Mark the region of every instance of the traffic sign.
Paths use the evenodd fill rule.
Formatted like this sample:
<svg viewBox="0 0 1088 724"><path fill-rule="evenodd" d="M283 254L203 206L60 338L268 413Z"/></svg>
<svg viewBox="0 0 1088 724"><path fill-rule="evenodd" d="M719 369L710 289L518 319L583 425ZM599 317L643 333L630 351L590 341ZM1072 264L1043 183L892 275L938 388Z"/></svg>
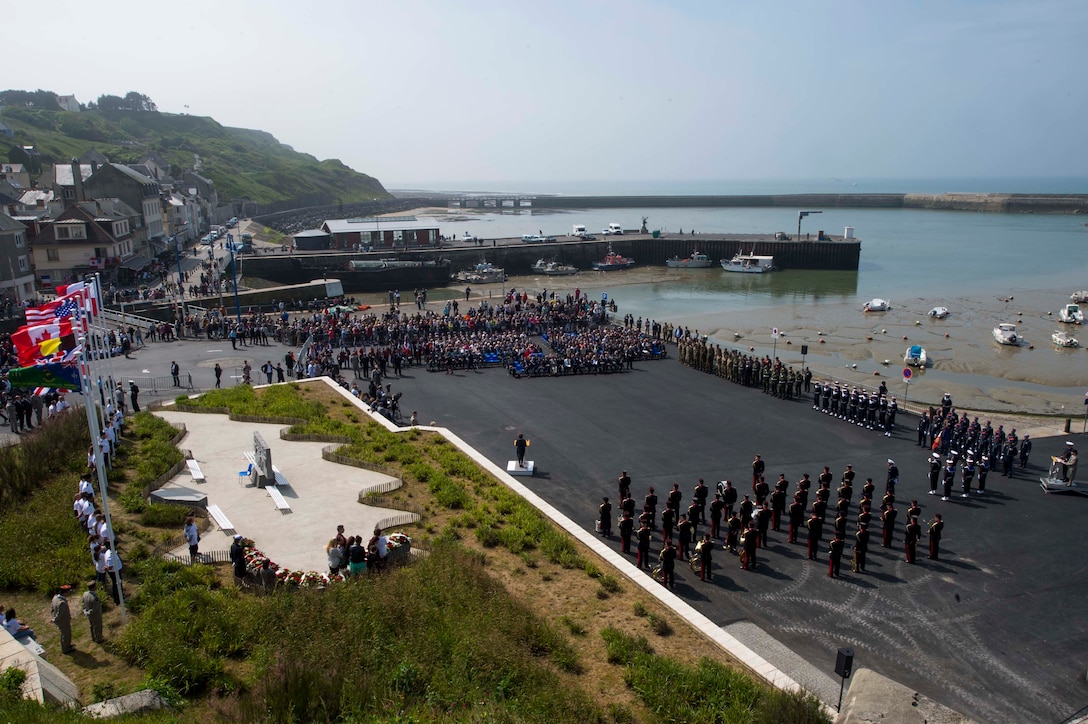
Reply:
<svg viewBox="0 0 1088 724"><path fill-rule="evenodd" d="M905 380L910 380L913 374L912 370L908 367L904 368L902 373Z"/></svg>
<svg viewBox="0 0 1088 724"><path fill-rule="evenodd" d="M776 327L772 329L772 335L774 339L775 339L779 338L780 334L779 329Z"/></svg>

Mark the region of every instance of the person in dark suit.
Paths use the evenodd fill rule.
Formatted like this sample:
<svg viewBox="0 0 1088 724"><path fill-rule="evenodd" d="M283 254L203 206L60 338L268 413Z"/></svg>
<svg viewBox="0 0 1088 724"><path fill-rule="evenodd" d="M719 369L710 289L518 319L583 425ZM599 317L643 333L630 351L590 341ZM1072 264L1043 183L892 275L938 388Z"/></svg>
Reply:
<svg viewBox="0 0 1088 724"><path fill-rule="evenodd" d="M921 527L916 517L911 517L905 528L905 542L906 560L908 564L914 564L916 560L917 544L921 535Z"/></svg>
<svg viewBox="0 0 1088 724"><path fill-rule="evenodd" d="M663 547L659 555L659 559L661 570L661 583L671 589L675 589L675 564L677 553L670 540L666 539Z"/></svg>
<svg viewBox="0 0 1088 724"><path fill-rule="evenodd" d="M843 538L840 534L836 533L835 537L831 542L829 548L829 577L839 577L840 573L841 558L844 550L845 542Z"/></svg>
<svg viewBox="0 0 1088 724"><path fill-rule="evenodd" d="M896 520L897 516L897 512L894 506L888 506L883 512L881 516L883 524L882 537L882 547L888 548L891 547Z"/></svg>
<svg viewBox="0 0 1088 724"><path fill-rule="evenodd" d="M637 536L637 568L650 570L649 555L652 534L648 526L643 525L638 531Z"/></svg>
<svg viewBox="0 0 1088 724"><path fill-rule="evenodd" d="M630 512L625 511L623 517L619 523L619 530L621 541L621 552L625 554L629 554L631 541L634 530L634 519Z"/></svg>
<svg viewBox="0 0 1088 724"><path fill-rule="evenodd" d="M822 534L823 526L823 520L814 512L810 517L806 524L808 532L807 551L809 560L817 560L818 548Z"/></svg>

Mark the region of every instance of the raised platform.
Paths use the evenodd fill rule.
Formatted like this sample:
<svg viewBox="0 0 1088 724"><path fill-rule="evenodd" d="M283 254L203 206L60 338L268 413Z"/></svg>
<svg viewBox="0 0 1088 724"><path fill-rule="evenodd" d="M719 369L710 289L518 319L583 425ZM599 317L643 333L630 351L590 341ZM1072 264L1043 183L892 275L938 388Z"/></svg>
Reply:
<svg viewBox="0 0 1088 724"><path fill-rule="evenodd" d="M534 473L535 465L534 461L526 461L523 466L519 466L516 460L510 460L507 464L507 473L513 476L526 476L531 477Z"/></svg>

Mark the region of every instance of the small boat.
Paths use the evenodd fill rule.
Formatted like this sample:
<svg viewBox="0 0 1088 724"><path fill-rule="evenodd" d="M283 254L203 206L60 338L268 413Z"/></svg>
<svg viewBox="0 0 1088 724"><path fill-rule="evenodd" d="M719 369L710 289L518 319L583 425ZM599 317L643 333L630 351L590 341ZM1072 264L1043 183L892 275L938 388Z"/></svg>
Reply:
<svg viewBox="0 0 1088 724"><path fill-rule="evenodd" d="M1009 323L1001 323L992 330L993 337L999 344L1017 346L1019 345L1022 339L1018 334L1016 325Z"/></svg>
<svg viewBox="0 0 1088 724"><path fill-rule="evenodd" d="M724 269L729 272L748 273L762 273L774 270L774 257L739 253L729 260L723 259L719 262Z"/></svg>
<svg viewBox="0 0 1088 724"><path fill-rule="evenodd" d="M883 312L890 309L890 301L878 298L874 298L863 305L863 312Z"/></svg>
<svg viewBox="0 0 1088 724"><path fill-rule="evenodd" d="M930 310L927 314L930 317L938 319L943 319L949 316L950 312L947 308L942 306L938 306Z"/></svg>
<svg viewBox="0 0 1088 724"><path fill-rule="evenodd" d="M1078 340L1067 333L1063 331L1055 331L1051 337L1054 344L1059 347L1066 348L1076 348L1080 346Z"/></svg>
<svg viewBox="0 0 1088 724"><path fill-rule="evenodd" d="M602 261L593 262L592 266L595 270L602 271L606 271L626 269L631 267L635 264L635 260L615 253L609 244L608 252Z"/></svg>
<svg viewBox="0 0 1088 724"><path fill-rule="evenodd" d="M707 268L711 267L713 263L708 255L696 251L686 258L674 257L666 261L667 268Z"/></svg>
<svg viewBox="0 0 1088 724"><path fill-rule="evenodd" d="M476 265L473 269L460 272L456 275L457 281L481 284L502 282L506 280L506 275L503 268L496 267L489 263L485 262Z"/></svg>
<svg viewBox="0 0 1088 724"><path fill-rule="evenodd" d="M1078 304L1066 304L1058 313L1059 319L1062 323L1079 324L1084 324L1084 315Z"/></svg>
<svg viewBox="0 0 1088 724"><path fill-rule="evenodd" d="M1071 301L1075 303L1088 303L1088 290L1080 290L1082 291L1077 291L1070 295Z"/></svg>
<svg viewBox="0 0 1088 724"><path fill-rule="evenodd" d="M578 268L567 264L561 264L555 261L548 262L543 259L539 259L531 268L534 273L550 276L568 276L580 273Z"/></svg>
<svg viewBox="0 0 1088 724"><path fill-rule="evenodd" d="M904 364L910 366L923 368L927 366L927 352L919 345L912 345L907 350L904 356Z"/></svg>

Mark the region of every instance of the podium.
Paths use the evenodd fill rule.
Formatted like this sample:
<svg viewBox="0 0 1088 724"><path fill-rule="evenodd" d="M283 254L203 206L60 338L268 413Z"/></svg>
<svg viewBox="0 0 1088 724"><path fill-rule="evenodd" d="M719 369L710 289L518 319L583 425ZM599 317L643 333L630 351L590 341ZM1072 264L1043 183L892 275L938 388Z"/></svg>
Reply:
<svg viewBox="0 0 1088 724"><path fill-rule="evenodd" d="M514 476L533 476L534 472L534 461L529 460L525 461L524 465L519 465L516 460L509 460L507 466L507 473Z"/></svg>

